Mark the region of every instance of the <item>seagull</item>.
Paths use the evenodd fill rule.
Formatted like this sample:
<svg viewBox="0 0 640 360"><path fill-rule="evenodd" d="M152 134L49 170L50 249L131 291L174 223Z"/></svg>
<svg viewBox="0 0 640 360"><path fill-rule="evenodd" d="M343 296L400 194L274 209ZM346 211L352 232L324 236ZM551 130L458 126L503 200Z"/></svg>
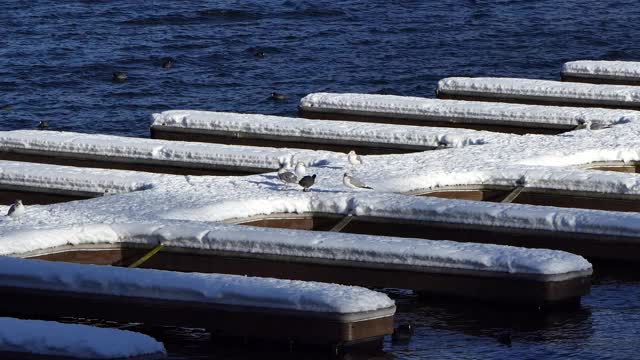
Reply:
<svg viewBox="0 0 640 360"><path fill-rule="evenodd" d="M306 168L303 162L302 161L298 161L295 167L294 172L295 170L295 175L301 178L302 177L306 174Z"/></svg>
<svg viewBox="0 0 640 360"><path fill-rule="evenodd" d="M353 166L360 165L364 162L363 161L360 155L357 155L355 151L351 150L348 154L348 159L349 163Z"/></svg>
<svg viewBox="0 0 640 360"><path fill-rule="evenodd" d="M372 188L364 184L363 182L356 178L349 176L348 173L344 173L343 178L343 184L346 186L350 188L357 188L372 189Z"/></svg>
<svg viewBox="0 0 640 360"><path fill-rule="evenodd" d="M316 174L315 174L311 176L305 176L299 181L299 185L303 187L303 191L306 192L308 192L310 187L314 185L316 177Z"/></svg>
<svg viewBox="0 0 640 360"><path fill-rule="evenodd" d="M578 130L583 129L592 130L592 127L593 123L589 120L583 121L585 120L579 120L578 124L574 129L574 130Z"/></svg>
<svg viewBox="0 0 640 360"><path fill-rule="evenodd" d="M13 217L17 217L21 215L25 212L25 208L23 205L21 200L16 200L14 204L12 204L8 211L7 216Z"/></svg>
<svg viewBox="0 0 640 360"><path fill-rule="evenodd" d="M287 184L294 184L298 183L298 179L296 175L292 172L288 170L287 171L286 165L285 163L281 163L277 174L279 179L284 183Z"/></svg>

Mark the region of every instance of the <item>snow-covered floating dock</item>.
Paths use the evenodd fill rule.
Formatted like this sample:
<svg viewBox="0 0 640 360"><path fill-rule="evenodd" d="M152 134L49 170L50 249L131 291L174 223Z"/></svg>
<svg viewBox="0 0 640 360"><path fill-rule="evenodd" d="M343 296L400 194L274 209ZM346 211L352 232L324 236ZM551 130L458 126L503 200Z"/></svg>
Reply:
<svg viewBox="0 0 640 360"><path fill-rule="evenodd" d="M77 324L65 324L51 321L25 320L2 317L0 321L0 358L5 359L19 359L42 360L66 359L135 360L157 360L166 358L166 351L163 344L146 335L124 330L101 328Z"/></svg>
<svg viewBox="0 0 640 360"><path fill-rule="evenodd" d="M606 61L580 60L565 63L562 68L561 76L563 81L608 84L633 85L640 85L640 62L622 61Z"/></svg>
<svg viewBox="0 0 640 360"><path fill-rule="evenodd" d="M606 126L639 118L640 114L632 111L575 108L554 106L543 106L471 101L449 101L434 99L385 95L353 94L313 93L301 99L299 109L301 116L309 118L380 122L395 124L406 124L424 126L456 127L522 134L527 133L557 134L575 129L579 125L589 122L594 128Z"/></svg>
<svg viewBox="0 0 640 360"><path fill-rule="evenodd" d="M590 286L591 265L582 257L559 251L479 244L348 234L336 232L316 232L233 225L221 225L167 222L171 225L132 224L88 225L79 230L74 228L51 229L5 236L0 244L0 254L58 261L80 261L101 264L127 265L140 258L160 242L164 247L145 263L145 267L176 271L243 274L366 286L404 288L437 296L451 296L488 301L538 306L573 303L589 292Z"/></svg>
<svg viewBox="0 0 640 360"><path fill-rule="evenodd" d="M376 341L393 331L394 302L385 294L361 288L340 285L231 275L173 272L149 269L138 269L0 257L0 309L6 313L28 314L32 316L70 316L117 320L129 322L142 322L146 324L200 327L232 336L245 336L272 339L289 339L303 343L330 344L345 344L361 341Z"/></svg>
<svg viewBox="0 0 640 360"><path fill-rule="evenodd" d="M154 179L159 176L151 174L123 171L94 169L90 173L80 168L54 165L8 161L0 160L0 204L11 204L17 199L21 199L24 204L47 204L92 198L101 196L125 193L150 189Z"/></svg>
<svg viewBox="0 0 640 360"><path fill-rule="evenodd" d="M302 161L308 165L316 164L319 159L329 159L338 155L332 153L293 149L280 149L259 147L179 142L151 139L133 138L116 136L47 131L18 130L0 132L0 159L6 160L98 168L120 169L159 173L186 175L243 175L276 171L280 162Z"/></svg>
<svg viewBox="0 0 640 360"><path fill-rule="evenodd" d="M288 147L345 152L352 150L362 154L382 154L416 152L441 148L483 144L486 137L496 135L464 129L445 129L372 123L357 123L342 121L314 120L263 115L183 110L175 110L154 114L150 137L169 140L194 141L253 146Z"/></svg>
<svg viewBox="0 0 640 360"><path fill-rule="evenodd" d="M516 103L527 104L608 108L640 110L640 87L621 85L605 85L516 78L498 78L480 77L476 78L458 77L444 78L438 82L437 98L444 99Z"/></svg>

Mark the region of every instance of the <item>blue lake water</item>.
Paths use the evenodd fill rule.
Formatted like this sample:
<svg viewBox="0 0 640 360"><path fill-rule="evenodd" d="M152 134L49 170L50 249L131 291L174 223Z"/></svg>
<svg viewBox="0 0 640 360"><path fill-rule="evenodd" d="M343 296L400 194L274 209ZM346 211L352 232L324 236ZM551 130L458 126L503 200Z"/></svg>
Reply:
<svg viewBox="0 0 640 360"><path fill-rule="evenodd" d="M380 93L432 97L438 80L447 76L503 76L558 79L562 62L578 59L640 60L640 10L637 1L465 0L415 1L255 1L99 1L3 0L0 15L0 106L10 104L11 110L0 110L0 130L35 128L40 120L49 121L51 129L148 137L149 114L169 109L198 109L288 115L295 116L299 97L319 91ZM418 330L409 344L385 344L384 352L370 356L383 359L631 359L640 357L640 279L605 274L597 278L592 294L586 297L580 310L548 316L515 313L464 304L423 303L408 295L399 295L399 321L412 320ZM205 332L177 330L160 335L175 359L228 358L263 358L266 354L224 349L211 345ZM129 81L114 84L110 78L115 70L128 73ZM168 70L161 68L162 57L174 57L176 66ZM268 96L274 91L288 95L287 101L275 102ZM506 333L513 337L510 347L496 340ZM269 354L294 358L318 356L309 354Z"/></svg>

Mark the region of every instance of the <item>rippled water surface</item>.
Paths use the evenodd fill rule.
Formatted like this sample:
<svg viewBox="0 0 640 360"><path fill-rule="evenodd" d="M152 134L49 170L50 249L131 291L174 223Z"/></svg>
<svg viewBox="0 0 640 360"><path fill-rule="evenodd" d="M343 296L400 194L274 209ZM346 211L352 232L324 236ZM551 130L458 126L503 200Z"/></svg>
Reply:
<svg viewBox="0 0 640 360"><path fill-rule="evenodd" d="M294 115L299 98L312 91L383 93L432 97L438 79L450 75L501 76L558 79L562 62L577 59L609 59L640 60L640 10L637 1L465 0L415 1L164 1L25 1L3 0L0 15L0 106L10 104L11 110L0 110L0 130L34 128L41 119L49 121L52 129L137 136L148 136L149 114L169 109L199 109ZM578 311L546 315L459 304L424 303L409 295L397 295L400 321L413 321L417 328L415 338L407 344L385 343L384 353L357 356L390 359L628 359L640 358L640 281L618 275L599 276L592 291ZM169 329L156 335L166 343L173 359L235 358L323 358L321 354L247 352L241 347L221 347L210 342L207 332ZM129 80L123 84L110 81L114 71L128 72ZM162 57L175 57L175 66L167 71L160 66ZM274 91L288 95L287 101L273 102L268 96ZM511 346L499 341L507 334L512 338Z"/></svg>

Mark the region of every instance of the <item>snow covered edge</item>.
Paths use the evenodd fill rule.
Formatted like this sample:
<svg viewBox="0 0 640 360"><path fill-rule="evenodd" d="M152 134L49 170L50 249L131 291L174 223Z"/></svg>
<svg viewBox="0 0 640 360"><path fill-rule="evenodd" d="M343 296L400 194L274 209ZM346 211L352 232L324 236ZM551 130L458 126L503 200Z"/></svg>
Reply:
<svg viewBox="0 0 640 360"><path fill-rule="evenodd" d="M542 249L528 249L510 246L486 244L464 243L442 240L428 240L339 233L252 227L233 225L220 225L174 222L174 225L144 224L89 225L78 227L17 232L5 235L0 241L0 253L15 256L29 256L38 250L69 245L138 243L145 244L161 243L167 247L188 248L221 252L246 254L256 256L276 256L286 258L304 258L311 262L348 263L362 264L367 267L380 266L414 271L437 272L442 271L472 273L478 276L492 276L504 274L550 280L591 271L591 264L582 257L562 251Z"/></svg>
<svg viewBox="0 0 640 360"><path fill-rule="evenodd" d="M35 354L47 356L80 358L87 359L122 359L140 357L158 359L166 357L166 350L163 344L146 335L126 330L103 328L77 324L65 324L51 321L25 320L0 317L0 353L7 352L14 353Z"/></svg>

